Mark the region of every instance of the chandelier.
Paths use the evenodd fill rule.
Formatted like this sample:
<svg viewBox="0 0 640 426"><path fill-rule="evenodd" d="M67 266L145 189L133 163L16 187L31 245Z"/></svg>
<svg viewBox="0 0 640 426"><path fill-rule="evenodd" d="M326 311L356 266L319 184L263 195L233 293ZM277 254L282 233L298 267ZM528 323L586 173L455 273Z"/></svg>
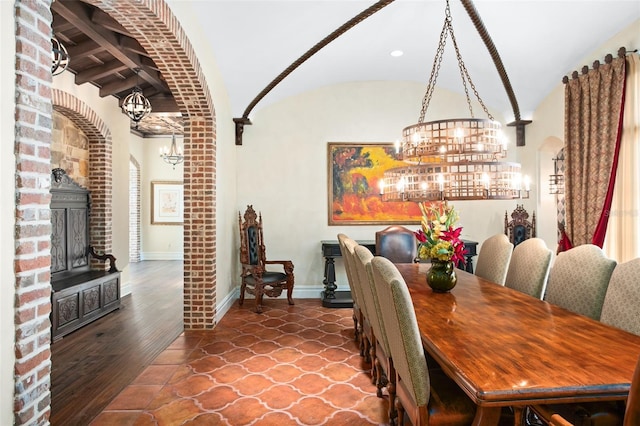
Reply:
<svg viewBox="0 0 640 426"><path fill-rule="evenodd" d="M125 97L122 103L122 110L130 119L136 123L134 128L138 129L138 123L146 116L150 113L152 109L149 101L143 94L141 89L138 84L138 77L139 69L135 68L135 73L137 82L131 93Z"/></svg>
<svg viewBox="0 0 640 426"><path fill-rule="evenodd" d="M407 165L386 170L379 190L383 201L470 200L528 198L530 189L529 177L522 177L519 163L498 161L506 156L507 142L501 130L501 124L494 120L477 92L460 54L454 33L449 3L446 1L445 18L425 95L423 101L418 123L404 128L401 141L396 141L396 156ZM424 120L436 83L446 43L450 35L454 48L471 118L446 119L428 122ZM475 118L468 89L471 89L488 118L484 119Z"/></svg>
<svg viewBox="0 0 640 426"><path fill-rule="evenodd" d="M166 147L160 149L160 157L167 163L172 165L174 170L176 165L182 163L184 160L184 156L180 148L178 150L175 138L175 134L172 134L172 140L170 148Z"/></svg>
<svg viewBox="0 0 640 426"><path fill-rule="evenodd" d="M54 37L51 39L52 43L52 64L51 71L53 76L58 75L65 71L67 69L70 59L66 47Z"/></svg>

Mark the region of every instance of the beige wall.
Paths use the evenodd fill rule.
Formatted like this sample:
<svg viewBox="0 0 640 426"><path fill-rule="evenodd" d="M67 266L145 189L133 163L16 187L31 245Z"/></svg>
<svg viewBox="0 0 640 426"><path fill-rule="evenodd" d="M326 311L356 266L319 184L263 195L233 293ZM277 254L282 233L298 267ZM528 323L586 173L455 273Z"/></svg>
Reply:
<svg viewBox="0 0 640 426"><path fill-rule="evenodd" d="M207 40L191 9L191 2L176 0L167 1L175 15L179 20L195 51L211 92L216 116L216 148L217 152L216 175L216 270L217 284L216 293L218 309L217 315L219 319L233 300L236 278L239 274L237 236L238 232L236 202L238 192L237 183L237 152L235 144L235 130L226 88Z"/></svg>
<svg viewBox="0 0 640 426"><path fill-rule="evenodd" d="M0 124L0 192L0 233L2 240L0 247L0 313L0 425L13 425L13 405L14 383L13 376L14 360L14 308L15 282L13 264L14 257L15 191L14 121L15 107L15 51L14 34L15 30L13 1L0 1L0 39L5 40L0 45L0 55L3 59L0 63Z"/></svg>

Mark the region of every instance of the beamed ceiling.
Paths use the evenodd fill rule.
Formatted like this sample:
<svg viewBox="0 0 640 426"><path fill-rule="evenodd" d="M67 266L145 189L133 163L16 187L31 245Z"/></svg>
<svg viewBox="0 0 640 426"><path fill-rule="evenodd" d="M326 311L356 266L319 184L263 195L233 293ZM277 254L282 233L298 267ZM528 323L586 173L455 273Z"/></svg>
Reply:
<svg viewBox="0 0 640 426"><path fill-rule="evenodd" d="M70 59L67 70L75 75L75 84L80 85L89 83L99 88L100 97L115 96L119 101L119 106L137 84L151 103L153 113L141 121L136 129L132 121L132 131L146 137L175 133L182 134L182 121L177 104L160 71L150 56L135 38L121 25L103 11L81 1L73 0L56 0L51 5L54 35L67 49ZM137 76L134 69L140 69Z"/></svg>

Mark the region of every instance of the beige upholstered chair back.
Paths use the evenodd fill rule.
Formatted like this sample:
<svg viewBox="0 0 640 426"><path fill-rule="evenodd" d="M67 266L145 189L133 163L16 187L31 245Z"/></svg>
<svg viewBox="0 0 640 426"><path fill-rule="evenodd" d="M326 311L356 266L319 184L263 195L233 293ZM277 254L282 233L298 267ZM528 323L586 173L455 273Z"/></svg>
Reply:
<svg viewBox="0 0 640 426"><path fill-rule="evenodd" d="M547 282L549 274L553 252L548 248L543 240L539 238L532 238L525 240L515 247L510 261L505 282L505 286L519 291L537 298L542 299Z"/></svg>
<svg viewBox="0 0 640 426"><path fill-rule="evenodd" d="M386 354L389 355L389 346L382 319L382 315L378 297L377 290L373 282L373 278L371 266L371 261L373 257L372 253L365 246L359 245L355 247L355 256L357 260L357 268L361 283L364 301L367 311L370 315L369 320L374 332L374 335Z"/></svg>
<svg viewBox="0 0 640 426"><path fill-rule="evenodd" d="M603 305L600 321L607 324L620 328L640 336L640 257L633 260L617 265L613 272L608 286Z"/></svg>
<svg viewBox="0 0 640 426"><path fill-rule="evenodd" d="M358 246L357 242L348 237L344 240L345 252L344 259L346 268L351 271L350 274L353 281L352 286L352 297L356 302L364 318L368 319L370 318L364 302L364 297L362 287L356 266L355 248Z"/></svg>
<svg viewBox="0 0 640 426"><path fill-rule="evenodd" d="M345 242L350 237L340 232L337 236L344 264L345 264L345 269L347 276L348 283L352 294L352 298L356 301L355 298L353 286L353 282L354 278L352 277L352 273L349 261L347 257Z"/></svg>
<svg viewBox="0 0 640 426"><path fill-rule="evenodd" d="M475 270L475 275L497 284L504 285L510 260L512 256L514 246L509 240L507 236L503 234L497 234L484 241L479 252Z"/></svg>
<svg viewBox="0 0 640 426"><path fill-rule="evenodd" d="M597 245L585 244L571 249L558 255L550 272L548 283L544 300L574 312L599 320L605 296L611 275L616 265L616 261L605 256L603 251Z"/></svg>
<svg viewBox="0 0 640 426"><path fill-rule="evenodd" d="M371 261L374 280L380 300L384 301L381 305L384 324L395 369L407 391L413 399L417 406L428 404L430 392L430 382L428 370L415 313L409 291L403 278L393 263L384 257L376 256Z"/></svg>

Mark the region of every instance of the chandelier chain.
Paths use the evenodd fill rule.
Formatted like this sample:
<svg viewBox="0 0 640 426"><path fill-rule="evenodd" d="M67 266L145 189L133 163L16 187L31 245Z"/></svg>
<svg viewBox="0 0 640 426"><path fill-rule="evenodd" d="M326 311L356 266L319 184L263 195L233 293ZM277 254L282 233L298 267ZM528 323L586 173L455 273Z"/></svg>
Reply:
<svg viewBox="0 0 640 426"><path fill-rule="evenodd" d="M439 42L425 95L423 99L422 106L418 123L423 123L435 88L436 82L442 62L444 50L448 33L451 37L454 48L464 90L471 117L474 117L469 91L467 85L467 81L483 110L490 120L494 120L480 96L465 65L458 47L453 27L449 1L447 0L446 3L444 24L440 36Z"/></svg>

